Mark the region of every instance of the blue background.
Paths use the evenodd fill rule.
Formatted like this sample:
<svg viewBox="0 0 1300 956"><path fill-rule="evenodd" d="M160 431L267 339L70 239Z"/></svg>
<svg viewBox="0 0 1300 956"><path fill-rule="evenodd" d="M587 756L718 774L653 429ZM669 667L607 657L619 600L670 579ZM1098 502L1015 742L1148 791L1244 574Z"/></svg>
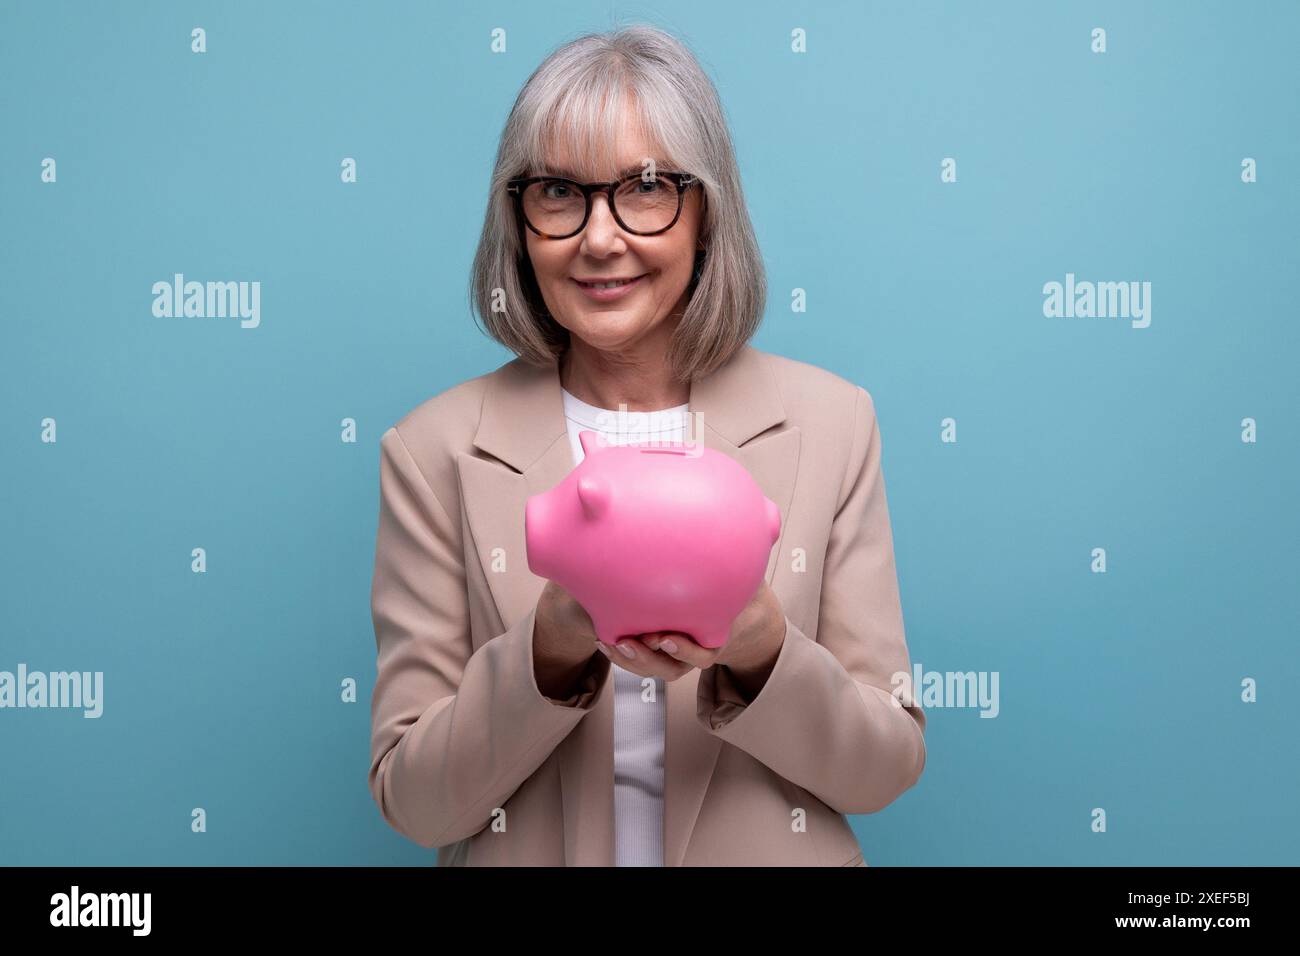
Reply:
<svg viewBox="0 0 1300 956"><path fill-rule="evenodd" d="M4 3L0 10L0 453L3 457L0 669L105 671L104 717L87 721L78 710L0 710L0 863L49 865L432 863L435 857L388 828L366 788L375 646L368 603L378 505L378 437L425 398L511 358L473 323L465 292L497 139L519 86L552 48L584 31L648 21L683 36L719 86L771 285L758 347L817 364L868 388L876 403L910 653L927 670L1000 672L1000 716L982 720L975 709L928 709L928 766L918 785L881 813L850 818L870 864L1296 864L1297 725L1297 352L1300 5L1293 3L690 3ZM263 321L153 317L151 285L178 272L197 280L260 280ZM1042 286L1070 272L1082 280L1150 280L1153 321L1044 318ZM208 53L190 53L192 27L207 29ZM342 158L357 158L358 183L340 183ZM39 441L44 417L58 419L58 444ZM190 572L192 547L207 548L207 574ZM790 53L792 28L808 30L808 53ZM507 29L508 53L490 53L492 28ZM957 419L958 443L940 443L940 421ZM1258 680L1258 703L1240 702L1242 678ZM940 183L942 158L958 160L958 182ZM208 833L191 833L191 808L206 808ZM339 701L343 678L358 680L358 703ZM58 160L58 183L39 181L44 157ZM1240 441L1242 418L1258 420L1258 443ZM1092 548L1106 548L1108 573L1090 572ZM1241 182L1241 159L1257 159L1259 182ZM1091 808L1106 808L1108 832L1091 832ZM338 439L345 417L357 419L358 443ZM794 287L808 290L808 312L790 311ZM1107 29L1107 53L1090 52L1095 26Z"/></svg>

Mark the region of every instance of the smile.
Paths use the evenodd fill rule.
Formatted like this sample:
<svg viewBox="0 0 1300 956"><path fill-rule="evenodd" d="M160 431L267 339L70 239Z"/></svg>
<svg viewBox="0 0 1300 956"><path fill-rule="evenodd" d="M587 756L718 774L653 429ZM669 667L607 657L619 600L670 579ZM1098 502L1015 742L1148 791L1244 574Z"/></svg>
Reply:
<svg viewBox="0 0 1300 956"><path fill-rule="evenodd" d="M607 301L621 297L637 286L649 274L645 274L631 279L594 282L583 282L573 278L574 283L588 296L599 301Z"/></svg>

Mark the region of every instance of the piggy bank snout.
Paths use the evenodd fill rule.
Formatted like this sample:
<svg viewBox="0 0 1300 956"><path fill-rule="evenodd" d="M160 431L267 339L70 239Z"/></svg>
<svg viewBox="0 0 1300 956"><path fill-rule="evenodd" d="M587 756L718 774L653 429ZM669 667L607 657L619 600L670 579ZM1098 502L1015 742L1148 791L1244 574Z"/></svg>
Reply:
<svg viewBox="0 0 1300 956"><path fill-rule="evenodd" d="M550 557L554 535L553 523L550 519L552 510L549 494L539 494L528 498L525 505L525 538L528 567L533 573L543 577L550 577L551 565Z"/></svg>
<svg viewBox="0 0 1300 956"><path fill-rule="evenodd" d="M780 537L781 521L780 513L776 504L764 496L765 516L768 530L770 535L770 543L775 544Z"/></svg>

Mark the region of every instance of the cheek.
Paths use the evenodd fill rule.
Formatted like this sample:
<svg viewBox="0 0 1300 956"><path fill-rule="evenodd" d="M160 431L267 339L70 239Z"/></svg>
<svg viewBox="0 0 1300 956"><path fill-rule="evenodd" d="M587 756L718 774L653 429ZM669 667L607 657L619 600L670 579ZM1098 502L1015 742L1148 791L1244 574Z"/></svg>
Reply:
<svg viewBox="0 0 1300 956"><path fill-rule="evenodd" d="M534 237L529 242L528 251L534 272L541 282L557 282L565 277L567 258L561 250L555 248L556 243L547 243Z"/></svg>
<svg viewBox="0 0 1300 956"><path fill-rule="evenodd" d="M663 278L675 286L683 286L690 281L694 267L694 253L692 244L672 249L671 254L663 257L661 266Z"/></svg>
<svg viewBox="0 0 1300 956"><path fill-rule="evenodd" d="M643 261L660 271L661 276L677 279L684 275L689 276L693 266L693 243L676 241L656 248L643 257Z"/></svg>

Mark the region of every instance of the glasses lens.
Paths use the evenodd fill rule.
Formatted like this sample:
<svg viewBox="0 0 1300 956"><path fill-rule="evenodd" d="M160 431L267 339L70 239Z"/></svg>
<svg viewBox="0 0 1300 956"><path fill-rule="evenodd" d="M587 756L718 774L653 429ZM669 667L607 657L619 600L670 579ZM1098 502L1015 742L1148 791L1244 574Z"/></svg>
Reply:
<svg viewBox="0 0 1300 956"><path fill-rule="evenodd" d="M575 231L582 222L585 211L585 202L583 194L573 183L554 179L530 183L523 192L523 211L529 223L537 230L548 235L563 236Z"/></svg>
<svg viewBox="0 0 1300 956"><path fill-rule="evenodd" d="M678 211L678 191L674 182L665 178L646 180L636 177L623 182L615 192L615 204L618 214L630 229L640 232L653 232L664 229L672 223Z"/></svg>

